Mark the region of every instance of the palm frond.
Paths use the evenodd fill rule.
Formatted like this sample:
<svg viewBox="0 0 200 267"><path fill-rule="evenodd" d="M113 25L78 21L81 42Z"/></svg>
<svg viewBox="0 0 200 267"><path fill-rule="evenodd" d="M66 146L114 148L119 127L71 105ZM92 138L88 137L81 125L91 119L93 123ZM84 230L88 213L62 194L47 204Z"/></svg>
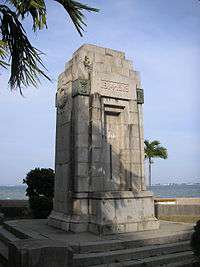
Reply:
<svg viewBox="0 0 200 267"><path fill-rule="evenodd" d="M46 17L46 8L45 1L43 0L10 0L6 2L8 2L15 7L16 11L16 13L20 18L24 19L26 16L31 15L33 20L33 29L35 32L38 28L40 30L47 26Z"/></svg>
<svg viewBox="0 0 200 267"><path fill-rule="evenodd" d="M0 38L3 43L0 43L0 66L5 68L10 65L7 63L10 62L11 73L9 81L11 89L19 88L21 95L22 93L22 86L27 86L31 85L36 86L40 80L39 79L40 75L50 80L50 79L44 72L46 69L43 64L40 56L41 52L32 46L21 23L29 14L33 20L33 30L42 29L47 26L46 15L47 15L45 2L47 0L5 0L6 5L0 4ZM69 15L77 30L81 36L85 25L86 27L85 19L83 11L93 12L97 12L100 10L88 6L79 2L71 0L53 0L62 5ZM6 43L6 48L1 44Z"/></svg>
<svg viewBox="0 0 200 267"><path fill-rule="evenodd" d="M154 153L154 157L165 159L167 159L168 156L167 149L163 147L159 146L155 149Z"/></svg>
<svg viewBox="0 0 200 267"><path fill-rule="evenodd" d="M2 41L6 42L8 50L10 55L11 67L11 73L10 77L9 82L11 89L19 88L21 95L22 93L22 86L28 86L30 85L37 86L39 79L40 74L49 80L50 79L40 67L45 68L40 57L41 52L32 46L27 37L26 33L15 12L14 13L11 9L4 5L0 5L0 29L2 37Z"/></svg>
<svg viewBox="0 0 200 267"><path fill-rule="evenodd" d="M6 68L10 65L6 62L8 61L5 61L8 55L7 45L6 42L5 42L2 40L0 40L0 59L1 57L0 62L0 66L4 68Z"/></svg>
<svg viewBox="0 0 200 267"><path fill-rule="evenodd" d="M70 0L54 0L62 5L69 15L79 34L82 36L82 31L84 31L84 26L88 26L87 25L84 20L85 20L85 17L82 11L94 12L98 12L99 10L100 9L90 7L87 5L76 1Z"/></svg>
<svg viewBox="0 0 200 267"><path fill-rule="evenodd" d="M151 142L151 145L152 147L160 145L160 142L157 140L155 140Z"/></svg>
<svg viewBox="0 0 200 267"><path fill-rule="evenodd" d="M145 158L151 159L152 158L159 158L166 159L168 156L167 149L161 146L160 147L160 142L157 140L155 140L151 142L149 140L145 140L144 142L145 146Z"/></svg>

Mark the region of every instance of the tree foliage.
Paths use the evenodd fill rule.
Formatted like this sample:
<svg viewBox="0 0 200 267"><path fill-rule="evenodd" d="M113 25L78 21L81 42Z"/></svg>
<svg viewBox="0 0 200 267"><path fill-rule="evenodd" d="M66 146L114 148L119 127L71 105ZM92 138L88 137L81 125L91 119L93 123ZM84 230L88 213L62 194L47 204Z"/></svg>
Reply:
<svg viewBox="0 0 200 267"><path fill-rule="evenodd" d="M151 141L153 142L146 140L144 141L145 147L145 158L149 158L148 159L152 160L152 158L159 158L166 159L168 157L167 150L166 148L161 146L159 141L157 140Z"/></svg>
<svg viewBox="0 0 200 267"><path fill-rule="evenodd" d="M9 84L12 89L18 88L22 94L22 87L31 85L36 86L40 80L41 75L49 80L51 79L45 73L46 69L41 60L41 52L32 45L27 36L22 24L24 20L30 15L32 19L32 25L33 31L42 30L43 28L47 28L47 15L46 0L7 0L4 4L0 4L0 66L7 69L10 65L10 73ZM89 6L73 0L52 0L61 5L70 17L78 32L81 36L85 26L87 26L85 22L84 11L93 12L98 12L98 9L90 7Z"/></svg>
<svg viewBox="0 0 200 267"><path fill-rule="evenodd" d="M23 183L27 184L26 194L29 198L29 204L35 218L46 218L49 214L52 209L53 205L54 187L54 181L55 175L53 170L51 169L40 168L36 168L27 173L26 177L23 181Z"/></svg>
<svg viewBox="0 0 200 267"><path fill-rule="evenodd" d="M145 154L145 158L148 159L149 167L149 185L151 185L151 165L153 162L153 158L158 158L167 159L168 155L167 150L165 147L161 146L159 141L157 140L152 141L146 140L144 142L145 146L144 150Z"/></svg>

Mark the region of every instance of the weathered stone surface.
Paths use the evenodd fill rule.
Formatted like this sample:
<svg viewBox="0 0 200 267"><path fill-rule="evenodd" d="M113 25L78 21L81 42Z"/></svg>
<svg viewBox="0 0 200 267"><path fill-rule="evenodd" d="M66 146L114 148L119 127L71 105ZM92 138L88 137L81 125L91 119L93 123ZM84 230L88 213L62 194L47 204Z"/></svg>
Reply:
<svg viewBox="0 0 200 267"><path fill-rule="evenodd" d="M89 179L88 175L84 177L82 173L81 176L75 176L74 179L74 191L77 192L89 192L90 190Z"/></svg>
<svg viewBox="0 0 200 267"><path fill-rule="evenodd" d="M88 162L88 148L87 146L85 147L76 147L74 153L74 160L75 162L86 163Z"/></svg>
<svg viewBox="0 0 200 267"><path fill-rule="evenodd" d="M33 240L22 240L11 243L9 247L9 266L12 267L42 267L70 266L71 260L72 255L70 249L66 246L64 242L56 241L48 239L44 240Z"/></svg>
<svg viewBox="0 0 200 267"><path fill-rule="evenodd" d="M67 231L79 232L89 230L99 234L126 232L151 229L156 229L159 223L154 219L153 198L145 189L144 175L143 116L142 106L143 102L143 93L140 80L139 73L133 70L132 63L126 59L123 52L91 45L83 45L73 54L73 58L66 65L66 69L59 77L56 101L57 113L56 148L56 172L54 210L49 219L49 224Z"/></svg>

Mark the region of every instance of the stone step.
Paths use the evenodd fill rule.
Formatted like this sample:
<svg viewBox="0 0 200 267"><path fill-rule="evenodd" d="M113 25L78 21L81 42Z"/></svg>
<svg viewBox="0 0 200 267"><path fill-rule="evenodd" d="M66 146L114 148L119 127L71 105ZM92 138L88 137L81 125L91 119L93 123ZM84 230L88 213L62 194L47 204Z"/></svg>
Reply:
<svg viewBox="0 0 200 267"><path fill-rule="evenodd" d="M145 246L136 248L132 248L119 250L110 251L95 253L90 253L74 254L74 266L79 266L83 267L101 264L105 264L117 262L123 262L129 260L136 260L141 259L158 256L160 255L186 251L190 250L190 246L189 241L182 241L182 242L167 244L157 245Z"/></svg>
<svg viewBox="0 0 200 267"><path fill-rule="evenodd" d="M6 245L10 242L17 241L18 239L16 236L7 230L2 226L0 226L0 241L1 241Z"/></svg>
<svg viewBox="0 0 200 267"><path fill-rule="evenodd" d="M8 231L14 235L19 239L26 239L30 238L37 239L46 239L46 237L39 233L30 229L26 230L28 229L21 227L20 228L19 221L11 220L13 221L7 221L3 223L3 227ZM24 219L26 220L20 220L21 222L28 221L28 220Z"/></svg>
<svg viewBox="0 0 200 267"><path fill-rule="evenodd" d="M18 240L18 238L7 230L2 226L0 226L0 263L4 266L6 267L8 264L8 244L11 242Z"/></svg>
<svg viewBox="0 0 200 267"><path fill-rule="evenodd" d="M156 256L137 260L124 261L122 264L122 262L118 263L111 263L96 265L92 265L91 267L140 267L156 267L160 266L167 267L192 267L195 260L192 251L187 251L183 252L179 252L165 255Z"/></svg>
<svg viewBox="0 0 200 267"><path fill-rule="evenodd" d="M81 242L77 245L72 246L73 250L77 253L85 253L96 252L100 252L123 249L133 248L150 245L156 245L171 243L177 243L175 242L190 240L192 231L180 231L180 232L173 234L169 234L169 233L161 235L155 235L157 234L152 235L146 234L146 236L139 237L129 237L117 239L110 239L106 240L106 239L96 241L86 242Z"/></svg>
<svg viewBox="0 0 200 267"><path fill-rule="evenodd" d="M167 267L195 267L200 266L200 265L195 258L192 256L192 257L188 259L184 259L182 262L182 260L178 262L174 263L165 264L164 266ZM197 265L198 263L199 265Z"/></svg>
<svg viewBox="0 0 200 267"><path fill-rule="evenodd" d="M3 241L0 241L0 264L4 265L2 266L7 266L8 260L8 246L6 245L5 244Z"/></svg>
<svg viewBox="0 0 200 267"><path fill-rule="evenodd" d="M17 237L15 238L21 239L25 239L30 237L28 236L22 232L21 231L20 229L13 227L12 223L16 221L5 221L3 224L3 228L15 236Z"/></svg>

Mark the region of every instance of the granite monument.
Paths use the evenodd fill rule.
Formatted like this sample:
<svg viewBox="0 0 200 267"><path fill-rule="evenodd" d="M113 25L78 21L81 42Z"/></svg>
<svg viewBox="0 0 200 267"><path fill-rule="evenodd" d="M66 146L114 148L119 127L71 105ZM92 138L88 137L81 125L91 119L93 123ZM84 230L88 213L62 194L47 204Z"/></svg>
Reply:
<svg viewBox="0 0 200 267"><path fill-rule="evenodd" d="M106 48L90 45L82 45L73 55L72 59L67 63L64 71L59 77L56 97L57 117L56 135L55 182L55 190L54 207L47 224L67 231L80 232L89 231L100 235L114 233L120 233L154 229L160 227L154 215L153 194L146 190L144 172L144 158L143 115L142 106L144 102L144 97L138 72L133 69L132 62L125 58L125 53Z"/></svg>

